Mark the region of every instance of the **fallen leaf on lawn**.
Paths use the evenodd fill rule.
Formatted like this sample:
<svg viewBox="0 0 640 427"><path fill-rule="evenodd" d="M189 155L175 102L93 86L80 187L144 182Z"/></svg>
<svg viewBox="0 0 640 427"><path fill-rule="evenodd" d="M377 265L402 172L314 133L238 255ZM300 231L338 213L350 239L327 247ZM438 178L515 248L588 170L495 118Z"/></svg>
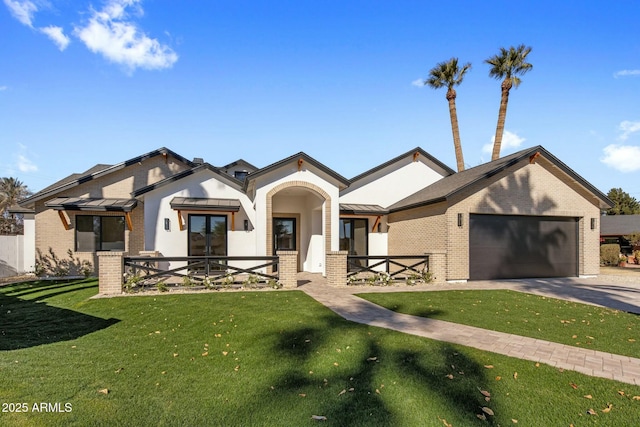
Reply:
<svg viewBox="0 0 640 427"><path fill-rule="evenodd" d="M494 413L490 408L486 407L481 407L482 411L488 415L489 415L493 416L494 414Z"/></svg>
<svg viewBox="0 0 640 427"><path fill-rule="evenodd" d="M173 357L178 357L178 353L173 353Z"/></svg>
<svg viewBox="0 0 640 427"><path fill-rule="evenodd" d="M157 334L158 334L162 333L158 330L154 332Z"/></svg>
<svg viewBox="0 0 640 427"><path fill-rule="evenodd" d="M204 352L203 354L202 352L202 356L208 356L208 352Z"/></svg>
<svg viewBox="0 0 640 427"><path fill-rule="evenodd" d="M377 359L377 357L371 357L367 358L367 361L376 361Z"/></svg>
<svg viewBox="0 0 640 427"><path fill-rule="evenodd" d="M633 396L632 399L635 400L640 400L640 396Z"/></svg>
<svg viewBox="0 0 640 427"><path fill-rule="evenodd" d="M572 335L572 338L575 339L577 338L577 335Z"/></svg>
<svg viewBox="0 0 640 427"><path fill-rule="evenodd" d="M540 363L536 363L535 366L535 367L539 367L540 365Z"/></svg>
<svg viewBox="0 0 640 427"><path fill-rule="evenodd" d="M377 394L381 394L379 389L376 389L375 392Z"/></svg>
<svg viewBox="0 0 640 427"><path fill-rule="evenodd" d="M621 390L617 392L619 393L617 394L621 394L619 395L623 396L625 395L625 392Z"/></svg>
<svg viewBox="0 0 640 427"><path fill-rule="evenodd" d="M629 342L634 342L637 340L633 339L628 339Z"/></svg>
<svg viewBox="0 0 640 427"><path fill-rule="evenodd" d="M577 389L578 387L578 385L572 382L569 384L573 389Z"/></svg>
<svg viewBox="0 0 640 427"><path fill-rule="evenodd" d="M486 391L487 390L482 390L479 388L478 388L481 394L486 397L490 397L491 396L490 392Z"/></svg>
<svg viewBox="0 0 640 427"><path fill-rule="evenodd" d="M518 420L516 419L511 419L512 423L516 424L517 422L518 424Z"/></svg>
<svg viewBox="0 0 640 427"><path fill-rule="evenodd" d="M327 419L327 417L326 416L312 415L311 419L312 418L314 420L326 421Z"/></svg>
<svg viewBox="0 0 640 427"><path fill-rule="evenodd" d="M305 396L306 398L306 394L302 393L300 393L299 396L304 398Z"/></svg>
<svg viewBox="0 0 640 427"><path fill-rule="evenodd" d="M607 407L603 409L602 410L603 413L606 413L610 412L613 407L613 405L609 403Z"/></svg>
<svg viewBox="0 0 640 427"><path fill-rule="evenodd" d="M452 427L452 424L449 423L445 420L447 419L442 419L438 417L439 420L443 422L444 426L448 427Z"/></svg>
<svg viewBox="0 0 640 427"><path fill-rule="evenodd" d="M597 415L597 414L593 409L589 409L588 411L587 409L587 414L592 415Z"/></svg>
<svg viewBox="0 0 640 427"><path fill-rule="evenodd" d="M237 371L235 372L239 371L240 367L241 366L237 366L234 368L234 371Z"/></svg>
<svg viewBox="0 0 640 427"><path fill-rule="evenodd" d="M339 366L339 363L335 362L334 363L333 365L335 366Z"/></svg>
<svg viewBox="0 0 640 427"><path fill-rule="evenodd" d="M519 373L515 372L514 371L513 378L517 380L518 376L518 374Z"/></svg>
<svg viewBox="0 0 640 427"><path fill-rule="evenodd" d="M582 396L587 399L591 399L593 398L592 395L588 394L590 395L588 395Z"/></svg>
<svg viewBox="0 0 640 427"><path fill-rule="evenodd" d="M122 367L120 368L119 368L114 372L117 374L118 374L124 370L124 368Z"/></svg>
<svg viewBox="0 0 640 427"><path fill-rule="evenodd" d="M501 379L501 376L496 376L495 380L498 381L502 380Z"/></svg>
<svg viewBox="0 0 640 427"><path fill-rule="evenodd" d="M109 393L109 390L106 388L102 389L100 389L99 388L98 393L105 394L105 395Z"/></svg>
<svg viewBox="0 0 640 427"><path fill-rule="evenodd" d="M484 414L476 414L476 416L480 419L484 421L486 421L487 418L486 417Z"/></svg>
<svg viewBox="0 0 640 427"><path fill-rule="evenodd" d="M453 379L455 377L451 374L449 374L445 376L449 379Z"/></svg>
<svg viewBox="0 0 640 427"><path fill-rule="evenodd" d="M338 395L341 395L346 393L346 389L342 389L344 390L340 391Z"/></svg>
<svg viewBox="0 0 640 427"><path fill-rule="evenodd" d="M161 374L164 375L166 374L166 371L162 371Z"/></svg>
<svg viewBox="0 0 640 427"><path fill-rule="evenodd" d="M484 365L485 368L489 369L493 369L495 367L492 365Z"/></svg>
<svg viewBox="0 0 640 427"><path fill-rule="evenodd" d="M229 353L226 351L224 351L222 352L223 356L225 356Z"/></svg>
<svg viewBox="0 0 640 427"><path fill-rule="evenodd" d="M355 389L352 387L348 389L349 392L353 392Z"/></svg>

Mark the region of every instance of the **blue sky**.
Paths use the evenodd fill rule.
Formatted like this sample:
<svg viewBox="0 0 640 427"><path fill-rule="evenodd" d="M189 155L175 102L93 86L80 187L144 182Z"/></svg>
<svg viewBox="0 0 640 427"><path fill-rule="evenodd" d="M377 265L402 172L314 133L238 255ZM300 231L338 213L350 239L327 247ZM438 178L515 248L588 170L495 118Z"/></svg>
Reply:
<svg viewBox="0 0 640 427"><path fill-rule="evenodd" d="M455 161L445 89L435 91L421 85L434 65L454 56L473 65L458 91L457 105L465 164L470 168L491 159L487 148L495 132L500 95L500 82L489 77L485 61L502 47L523 44L533 47L529 59L534 69L522 77L521 87L511 90L502 155L540 144L605 193L617 186L640 198L640 1L448 1L242 1L108 0L91 2L64 0L2 0L0 7L0 117L1 139L0 176L18 177L34 192L72 173L81 172L98 163L114 164L166 145L186 158L201 157L218 167L242 157L260 168L302 150L349 179L418 145L455 169Z"/></svg>

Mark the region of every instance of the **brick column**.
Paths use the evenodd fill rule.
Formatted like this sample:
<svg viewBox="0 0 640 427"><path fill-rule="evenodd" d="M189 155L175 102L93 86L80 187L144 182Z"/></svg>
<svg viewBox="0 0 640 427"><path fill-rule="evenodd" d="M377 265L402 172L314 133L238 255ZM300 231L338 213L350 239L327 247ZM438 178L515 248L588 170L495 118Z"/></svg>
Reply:
<svg viewBox="0 0 640 427"><path fill-rule="evenodd" d="M347 285L347 259L348 251L331 251L326 253L326 276L328 285L332 286Z"/></svg>
<svg viewBox="0 0 640 427"><path fill-rule="evenodd" d="M436 283L443 283L447 280L446 276L447 268L447 255L446 251L434 251L426 254L429 256L429 270L432 274L433 282Z"/></svg>
<svg viewBox="0 0 640 427"><path fill-rule="evenodd" d="M293 288L297 287L297 259L298 251L278 251L277 255L279 258L278 272L279 276L279 281L283 286L285 288Z"/></svg>
<svg viewBox="0 0 640 427"><path fill-rule="evenodd" d="M118 252L107 251L103 252L97 252L99 267L99 293L105 295L121 294L123 289L124 261L124 252Z"/></svg>

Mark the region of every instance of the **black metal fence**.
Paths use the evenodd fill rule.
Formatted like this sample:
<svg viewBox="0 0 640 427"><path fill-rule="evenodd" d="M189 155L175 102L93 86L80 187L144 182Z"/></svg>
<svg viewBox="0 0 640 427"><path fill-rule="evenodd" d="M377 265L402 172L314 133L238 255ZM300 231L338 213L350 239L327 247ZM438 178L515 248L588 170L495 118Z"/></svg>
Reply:
<svg viewBox="0 0 640 427"><path fill-rule="evenodd" d="M347 277L351 277L365 273L372 275L376 275L383 272L387 274L391 280L404 280L409 277L422 277L429 272L429 255L407 255L385 256L353 256L349 255L347 258Z"/></svg>

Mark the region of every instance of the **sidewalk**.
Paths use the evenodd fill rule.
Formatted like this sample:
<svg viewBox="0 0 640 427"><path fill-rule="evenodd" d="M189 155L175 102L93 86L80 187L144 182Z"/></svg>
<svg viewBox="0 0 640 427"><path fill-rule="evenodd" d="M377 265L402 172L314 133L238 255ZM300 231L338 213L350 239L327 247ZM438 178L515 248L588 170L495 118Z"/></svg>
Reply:
<svg viewBox="0 0 640 427"><path fill-rule="evenodd" d="M311 278L306 277L299 289L347 320L433 339L462 345L535 362L543 363L556 367L640 386L640 359L570 346L537 339L499 332L443 321L397 313L356 297L352 293L385 292L429 291L448 289L509 289L532 292L532 287L538 286L537 293L552 297L569 299L599 305L594 299L629 308L634 308L640 314L640 305L636 304L639 290L627 285L604 285L594 280L590 285L575 284L572 279L554 279L551 286L529 281L475 282L471 284L440 285L424 287L374 287L370 288L354 287L329 287L324 278L315 275ZM632 295L634 301L624 300L627 293Z"/></svg>

